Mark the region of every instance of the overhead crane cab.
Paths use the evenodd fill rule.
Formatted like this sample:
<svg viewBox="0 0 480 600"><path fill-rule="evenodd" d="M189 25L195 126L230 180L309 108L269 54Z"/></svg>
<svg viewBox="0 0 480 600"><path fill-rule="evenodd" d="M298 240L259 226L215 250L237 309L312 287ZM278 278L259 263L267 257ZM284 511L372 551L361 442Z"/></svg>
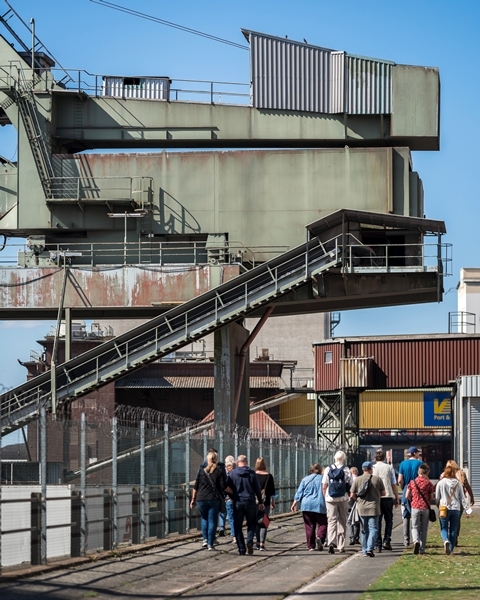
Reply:
<svg viewBox="0 0 480 600"><path fill-rule="evenodd" d="M426 219L345 209L341 209L307 226L310 237L318 237L330 252L342 253L342 271L345 273L385 271L391 272L428 271L431 266L442 272L442 255L441 236L446 233L445 222ZM434 241L425 243L425 236L435 236Z"/></svg>

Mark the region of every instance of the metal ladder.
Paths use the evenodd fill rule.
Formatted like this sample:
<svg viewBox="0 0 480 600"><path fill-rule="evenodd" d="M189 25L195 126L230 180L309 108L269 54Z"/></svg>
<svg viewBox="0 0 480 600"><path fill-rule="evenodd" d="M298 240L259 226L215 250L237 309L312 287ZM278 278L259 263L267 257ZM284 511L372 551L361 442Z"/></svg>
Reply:
<svg viewBox="0 0 480 600"><path fill-rule="evenodd" d="M18 70L18 79L16 89L16 99L35 162L46 198L52 198L52 184L54 177L54 172L49 151L37 118L37 112L35 98L33 93L34 81L27 81L24 70L20 68Z"/></svg>
<svg viewBox="0 0 480 600"><path fill-rule="evenodd" d="M309 283L314 276L342 264L341 235L327 243L315 238L298 247L272 259L202 295L174 308L160 316L61 365L56 366L56 396L59 406L74 400L191 342L243 316L271 303L283 295ZM30 380L0 396L0 415L3 434L16 430L35 418L41 405L51 411L51 373L47 372Z"/></svg>

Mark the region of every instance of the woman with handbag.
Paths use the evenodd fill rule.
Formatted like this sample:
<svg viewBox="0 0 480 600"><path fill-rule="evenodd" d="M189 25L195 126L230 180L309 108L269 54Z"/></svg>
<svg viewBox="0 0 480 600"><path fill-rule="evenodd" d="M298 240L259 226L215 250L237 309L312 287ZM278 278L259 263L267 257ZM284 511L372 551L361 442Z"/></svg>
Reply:
<svg viewBox="0 0 480 600"><path fill-rule="evenodd" d="M264 507L263 514L258 513L257 518L256 537L257 543L256 550L265 551L265 543L267 534L270 510L274 510L275 506L275 488L273 476L267 471L266 463L264 459L260 457L256 460L255 471L260 485L262 496L264 500Z"/></svg>
<svg viewBox="0 0 480 600"><path fill-rule="evenodd" d="M303 478L294 497L294 500L291 506L291 511L295 513L299 502L304 522L308 551L323 550L324 545L327 533L327 511L322 486L322 468L317 462L309 468L309 475Z"/></svg>
<svg viewBox="0 0 480 600"><path fill-rule="evenodd" d="M435 496L439 505L439 511L441 531L441 535L444 542L445 552L448 555L452 553L455 546L462 505L468 518L472 510L468 507L463 488L456 476L456 470L453 466L447 465L440 480L437 484L436 489Z"/></svg>
<svg viewBox="0 0 480 600"><path fill-rule="evenodd" d="M405 497L410 501L411 507L411 519L412 537L414 546L413 551L415 555L421 554L425 553L426 542L430 517L430 503L434 496L434 487L428 478L429 468L427 464L423 463L418 469L418 476L408 483Z"/></svg>
<svg viewBox="0 0 480 600"><path fill-rule="evenodd" d="M222 500L225 504L224 494L225 482L222 470L218 467L218 456L216 452L209 451L207 455L207 465L198 471L192 494L190 505L192 509L197 502L201 517L201 523L203 540L202 547L208 547L208 550L214 550L215 537L219 513L221 508Z"/></svg>

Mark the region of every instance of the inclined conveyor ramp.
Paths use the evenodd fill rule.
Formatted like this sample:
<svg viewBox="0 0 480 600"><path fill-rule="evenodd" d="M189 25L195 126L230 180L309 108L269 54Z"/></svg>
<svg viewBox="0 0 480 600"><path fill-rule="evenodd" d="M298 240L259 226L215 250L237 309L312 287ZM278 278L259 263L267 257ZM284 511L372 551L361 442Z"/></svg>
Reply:
<svg viewBox="0 0 480 600"><path fill-rule="evenodd" d="M56 367L57 402L59 406L82 396L99 387L164 356L247 314L304 285L320 273L339 266L342 259L341 234L324 243L317 237L264 263L226 283L195 298L75 358ZM0 396L2 433L6 434L23 426L36 417L42 404L51 411L51 373L47 372L30 380Z"/></svg>

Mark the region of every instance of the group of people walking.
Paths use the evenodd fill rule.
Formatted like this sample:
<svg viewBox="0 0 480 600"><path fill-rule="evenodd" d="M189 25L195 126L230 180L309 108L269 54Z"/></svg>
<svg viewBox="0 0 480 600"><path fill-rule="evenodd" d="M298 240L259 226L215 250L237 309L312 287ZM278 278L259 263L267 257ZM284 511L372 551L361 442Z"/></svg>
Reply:
<svg viewBox="0 0 480 600"><path fill-rule="evenodd" d="M331 554L345 552L347 534L351 545L361 543L363 556L372 557L383 550L392 550L393 510L401 504L402 512L404 544L407 548L412 542L414 554L424 554L429 523L437 519L432 504L439 507L440 530L446 554L451 554L458 543L461 516L464 511L469 517L474 500L473 492L464 471L452 459L448 462L436 486L429 480L429 466L421 460L421 450L412 446L408 451L408 458L399 464L398 481L393 466L385 462L386 455L381 449L375 453L375 462L364 461L361 476L355 466L350 468L345 464L346 456L342 450L336 453L332 464L324 468L318 463L313 464L297 489L291 507L291 512L302 511L308 551L322 551L325 547ZM246 456L227 457L224 463L219 462L216 450L211 448L197 474L191 501L191 508L198 504L202 522L203 546L215 550L217 523L220 536L225 535L225 524L228 517L231 536L236 543L240 555L253 554L255 537L257 550L264 550L271 509L275 508L275 484L263 458L258 458L254 470L249 467ZM244 520L247 524L247 538L243 533Z"/></svg>
<svg viewBox="0 0 480 600"><path fill-rule="evenodd" d="M219 524L219 535L224 537L227 518L230 525L230 533L237 546L240 555L253 554L254 548L254 538L256 538L256 550L264 551L270 513L275 507L275 486L273 477L267 470L265 460L261 457L257 459L254 470L249 468L246 455L239 455L236 460L233 456L226 456L225 463L219 462L217 451L213 448L208 451L206 461L199 468L193 489L190 507L198 506L201 515L202 535L202 546L215 551L217 524ZM247 536L245 541L243 530L244 520L247 524Z"/></svg>
<svg viewBox="0 0 480 600"><path fill-rule="evenodd" d="M461 515L464 509L467 516L472 512L467 501L474 505L474 496L466 475L455 461L449 460L435 488L428 476L430 467L421 460L421 451L414 446L408 449L408 458L401 463L399 469L398 484L393 466L385 462L385 453L380 450L375 453L375 462L364 461L360 477L355 467L348 468L345 464L345 454L340 451L335 454L334 463L323 470L319 464L312 465L309 475L303 479L295 495L291 510L296 511L299 505L303 513L308 551L327 549L331 553L344 553L347 527L351 546L361 542L363 555L374 558L376 553L392 549L393 509L402 505L404 544L408 548L412 537L414 554L424 554L429 522L436 519L436 513L431 504L439 506L440 530L446 554L451 554L457 544ZM400 498L399 487L402 491Z"/></svg>

